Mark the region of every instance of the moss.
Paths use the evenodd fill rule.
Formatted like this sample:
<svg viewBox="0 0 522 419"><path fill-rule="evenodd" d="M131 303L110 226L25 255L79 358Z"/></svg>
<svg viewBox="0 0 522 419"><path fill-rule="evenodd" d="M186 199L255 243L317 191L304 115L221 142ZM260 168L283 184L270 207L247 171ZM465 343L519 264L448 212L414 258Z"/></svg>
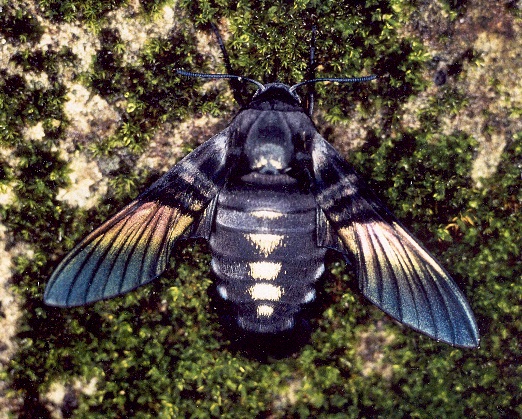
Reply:
<svg viewBox="0 0 522 419"><path fill-rule="evenodd" d="M270 2L182 1L176 10L178 22L166 35L151 37L130 59L121 22L157 19L169 1L145 1L139 6L121 2L38 2L38 16L23 11L22 5L10 5L0 24L0 30L12 51L0 78L0 183L12 189L16 199L0 208L10 247L22 243L28 250L15 257L12 284L24 301L24 313L17 338L19 349L1 378L10 383L6 394L19 401L18 415L47 417L59 410L74 417L403 417L522 416L520 351L522 293L520 256L522 239L520 168L522 164L522 135L513 115L501 128L510 134L495 174L477 186L470 176L479 145L477 136L463 125L446 123L468 109L481 109L465 82L467 68L477 66L479 53L452 53L446 83L435 86L432 79L439 66L421 36L429 32L431 42L445 42L449 33L435 25L424 32L426 4L400 0L341 2L308 1ZM318 76L352 76L377 73L380 80L362 85L317 85L316 119L319 128L367 178L371 187L446 265L471 302L482 334L481 348L475 351L452 348L401 327L363 299L350 269L336 259L329 262L332 275L325 283L311 341L291 357L261 363L237 353L219 324L207 292L210 282L208 247L198 242L176 250L176 262L159 280L125 296L86 307L66 310L46 307L41 300L44 287L57 263L80 239L160 175L157 171L136 164L156 135L169 135L168 125L209 113L227 120L236 108L225 85L178 77L173 70L222 71L220 62L206 46L210 22L218 22L225 33L232 63L238 73L264 81L296 82L305 79L311 25L317 23ZM93 132L86 147L75 136L63 111L72 82L81 83L120 115L116 130ZM68 184L67 152L78 151L97 161L109 184L109 194L93 209L76 208L56 199L60 189ZM74 49L38 46L48 27L65 31L65 22L90 27L99 46L88 70L76 71ZM456 17L477 14L476 5L451 2L436 2L445 13L447 28L457 28ZM212 134L213 127L185 133L184 153ZM508 78L499 78L490 92L492 102L511 89ZM58 382L69 397L56 407L49 394ZM365 144L355 150L346 140L356 127ZM43 138L29 138L27 131L41 123ZM48 83L35 83L34 74L47 77ZM92 383L93 389L79 388L77 383ZM505 14L517 19L512 7ZM420 26L410 27L412 15Z"/></svg>
<svg viewBox="0 0 522 419"><path fill-rule="evenodd" d="M100 28L100 24L109 12L127 4L127 0L114 0L101 2L96 0L82 1L71 0L63 1L41 0L38 3L39 8L45 17L55 23L68 22L83 21L95 29Z"/></svg>
<svg viewBox="0 0 522 419"><path fill-rule="evenodd" d="M2 12L0 16L0 33L8 40L17 43L34 43L39 41L43 32L43 29L36 18L27 10L19 8L12 4L2 5Z"/></svg>
<svg viewBox="0 0 522 419"><path fill-rule="evenodd" d="M167 0L143 0L139 2L141 6L147 14L153 15L160 12L162 7L167 4L171 3L171 1Z"/></svg>

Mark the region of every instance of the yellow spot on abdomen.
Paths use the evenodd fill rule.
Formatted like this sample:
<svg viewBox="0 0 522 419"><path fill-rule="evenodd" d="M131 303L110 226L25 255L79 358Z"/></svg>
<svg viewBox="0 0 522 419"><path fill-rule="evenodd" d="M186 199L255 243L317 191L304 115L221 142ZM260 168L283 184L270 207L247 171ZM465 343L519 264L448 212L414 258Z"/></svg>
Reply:
<svg viewBox="0 0 522 419"><path fill-rule="evenodd" d="M265 257L272 253L277 247L281 246L284 237L283 235L269 234L246 234L245 237L252 243L253 243L257 250L259 250Z"/></svg>
<svg viewBox="0 0 522 419"><path fill-rule="evenodd" d="M274 310L274 308L268 305L261 305L257 307L257 316L259 317L263 316L265 317L269 317L273 314Z"/></svg>
<svg viewBox="0 0 522 419"><path fill-rule="evenodd" d="M258 211L253 211L249 214L257 218L266 219L277 219L283 216L283 213L271 210L256 210Z"/></svg>
<svg viewBox="0 0 522 419"><path fill-rule="evenodd" d="M284 292L282 288L271 284L263 283L257 283L249 289L249 293L253 300L262 300L279 301Z"/></svg>
<svg viewBox="0 0 522 419"><path fill-rule="evenodd" d="M282 267L282 263L270 262L251 262L249 264L250 272L250 276L255 279L264 280L272 280L276 279Z"/></svg>

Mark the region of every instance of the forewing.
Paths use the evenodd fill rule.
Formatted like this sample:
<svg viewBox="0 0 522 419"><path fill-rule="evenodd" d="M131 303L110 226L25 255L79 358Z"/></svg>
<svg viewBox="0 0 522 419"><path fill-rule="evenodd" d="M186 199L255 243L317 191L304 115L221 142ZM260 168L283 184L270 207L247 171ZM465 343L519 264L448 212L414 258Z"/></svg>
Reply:
<svg viewBox="0 0 522 419"><path fill-rule="evenodd" d="M477 327L470 308L464 296L449 275L434 258L396 219L377 199L352 168L318 133L313 141L311 151L315 181L314 192L318 204L326 215L329 222L341 240L346 256L354 263L362 292L374 304L399 321L438 340L464 347L477 347L479 340Z"/></svg>
<svg viewBox="0 0 522 419"><path fill-rule="evenodd" d="M44 300L46 304L57 306L76 306L115 296L127 292L156 278L167 268L169 257L175 243L193 222L198 219L225 182L228 171L227 161L229 142L229 129L226 129L189 154L127 206L91 233L69 253L54 272L45 291Z"/></svg>

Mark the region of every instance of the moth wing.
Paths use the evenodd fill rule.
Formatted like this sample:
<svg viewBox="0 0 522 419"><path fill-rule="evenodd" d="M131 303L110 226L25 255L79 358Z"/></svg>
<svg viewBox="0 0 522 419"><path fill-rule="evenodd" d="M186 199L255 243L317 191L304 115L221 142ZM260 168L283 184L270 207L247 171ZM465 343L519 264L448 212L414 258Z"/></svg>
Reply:
<svg viewBox="0 0 522 419"><path fill-rule="evenodd" d="M354 263L360 288L367 298L390 316L407 325L438 340L464 347L477 347L479 342L478 330L471 310L464 296L450 276L435 259L398 221L377 199L354 170L330 144L317 134L313 140L311 151L315 182L313 189L317 202L340 240L343 253ZM335 240L329 239L335 246L339 248Z"/></svg>
<svg viewBox="0 0 522 419"><path fill-rule="evenodd" d="M167 268L170 255L176 241L190 230L189 226L197 220L224 184L228 173L227 162L229 143L229 129L225 129L189 154L128 205L82 240L65 258L53 273L45 290L44 299L46 304L56 306L78 306L125 293L156 278Z"/></svg>

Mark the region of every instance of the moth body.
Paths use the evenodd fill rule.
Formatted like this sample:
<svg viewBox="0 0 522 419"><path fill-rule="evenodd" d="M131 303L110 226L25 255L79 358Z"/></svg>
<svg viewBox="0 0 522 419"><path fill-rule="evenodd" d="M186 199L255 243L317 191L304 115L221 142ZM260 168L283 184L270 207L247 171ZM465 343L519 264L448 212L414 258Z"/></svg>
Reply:
<svg viewBox="0 0 522 419"><path fill-rule="evenodd" d="M314 284L324 271L325 248L319 247L317 239L317 214L319 210L308 182L299 179L306 179L307 167L298 161L298 155L304 154L305 140L311 138L315 129L312 122L299 105L297 98L289 93L287 85L273 84L235 118L238 129L234 134L233 142L238 150L238 157L224 187L217 196L212 233L208 237L212 253L212 269L218 281L217 286L218 295L232 304L238 326L250 332L274 333L293 328L295 315L300 311L301 305L311 302L315 297Z"/></svg>

